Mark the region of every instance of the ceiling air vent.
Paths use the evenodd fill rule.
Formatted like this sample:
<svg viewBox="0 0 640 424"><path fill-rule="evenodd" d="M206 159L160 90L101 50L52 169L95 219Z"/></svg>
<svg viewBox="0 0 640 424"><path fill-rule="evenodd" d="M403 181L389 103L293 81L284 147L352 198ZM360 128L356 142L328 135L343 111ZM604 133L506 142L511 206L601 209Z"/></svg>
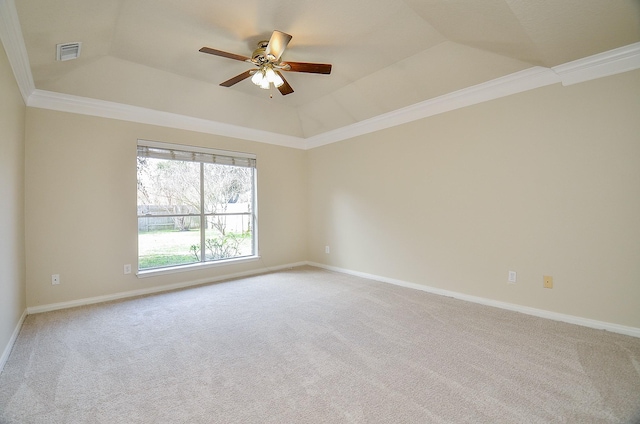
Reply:
<svg viewBox="0 0 640 424"><path fill-rule="evenodd" d="M75 59L79 57L81 48L81 42L74 42L70 43L58 44L56 46L56 52L57 50L56 60L63 61Z"/></svg>

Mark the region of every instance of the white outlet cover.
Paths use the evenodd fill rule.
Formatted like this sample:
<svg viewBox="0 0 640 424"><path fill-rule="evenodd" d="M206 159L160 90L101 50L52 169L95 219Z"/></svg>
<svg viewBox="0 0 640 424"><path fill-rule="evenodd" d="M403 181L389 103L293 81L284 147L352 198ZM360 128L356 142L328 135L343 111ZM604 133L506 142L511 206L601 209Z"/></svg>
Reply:
<svg viewBox="0 0 640 424"><path fill-rule="evenodd" d="M509 271L508 274L508 282L513 283L515 283L517 280L517 273L514 271Z"/></svg>
<svg viewBox="0 0 640 424"><path fill-rule="evenodd" d="M131 272L131 264L125 264L123 268L124 275L125 274L130 274Z"/></svg>

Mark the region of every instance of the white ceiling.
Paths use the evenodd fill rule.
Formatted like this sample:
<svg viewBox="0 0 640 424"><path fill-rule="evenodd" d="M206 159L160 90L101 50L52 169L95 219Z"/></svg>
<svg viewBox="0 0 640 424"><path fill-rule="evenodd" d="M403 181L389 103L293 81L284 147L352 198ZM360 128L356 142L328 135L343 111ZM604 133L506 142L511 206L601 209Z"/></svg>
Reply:
<svg viewBox="0 0 640 424"><path fill-rule="evenodd" d="M309 138L450 93L537 66L549 68L640 41L640 0L629 0L199 0L14 0L35 89L130 105L294 137ZM268 39L274 28L294 35L283 56L283 60L334 64L331 76L288 72L284 75L296 92L286 96L262 90L245 80L228 89L217 84L251 68L247 63L197 52L205 46L249 57L259 40ZM81 58L63 62L55 61L56 43L82 42Z"/></svg>

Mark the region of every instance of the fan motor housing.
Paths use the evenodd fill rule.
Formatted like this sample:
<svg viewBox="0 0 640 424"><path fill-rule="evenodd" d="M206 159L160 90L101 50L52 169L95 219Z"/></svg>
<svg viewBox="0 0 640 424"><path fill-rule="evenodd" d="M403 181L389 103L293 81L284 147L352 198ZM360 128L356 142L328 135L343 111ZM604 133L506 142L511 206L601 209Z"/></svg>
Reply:
<svg viewBox="0 0 640 424"><path fill-rule="evenodd" d="M259 64L263 64L268 62L265 52L269 42L268 40L263 40L257 43L258 48L253 52L252 57L253 61L259 63Z"/></svg>

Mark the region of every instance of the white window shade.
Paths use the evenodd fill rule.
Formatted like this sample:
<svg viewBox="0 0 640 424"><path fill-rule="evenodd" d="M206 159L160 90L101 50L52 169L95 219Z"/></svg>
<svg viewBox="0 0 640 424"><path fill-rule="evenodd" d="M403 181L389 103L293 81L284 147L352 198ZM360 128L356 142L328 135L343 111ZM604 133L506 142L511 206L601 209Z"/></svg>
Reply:
<svg viewBox="0 0 640 424"><path fill-rule="evenodd" d="M246 153L234 152L219 150L154 142L138 140L137 153L138 157L147 157L151 158L203 163L213 163L217 164L256 168L256 160L255 155Z"/></svg>

